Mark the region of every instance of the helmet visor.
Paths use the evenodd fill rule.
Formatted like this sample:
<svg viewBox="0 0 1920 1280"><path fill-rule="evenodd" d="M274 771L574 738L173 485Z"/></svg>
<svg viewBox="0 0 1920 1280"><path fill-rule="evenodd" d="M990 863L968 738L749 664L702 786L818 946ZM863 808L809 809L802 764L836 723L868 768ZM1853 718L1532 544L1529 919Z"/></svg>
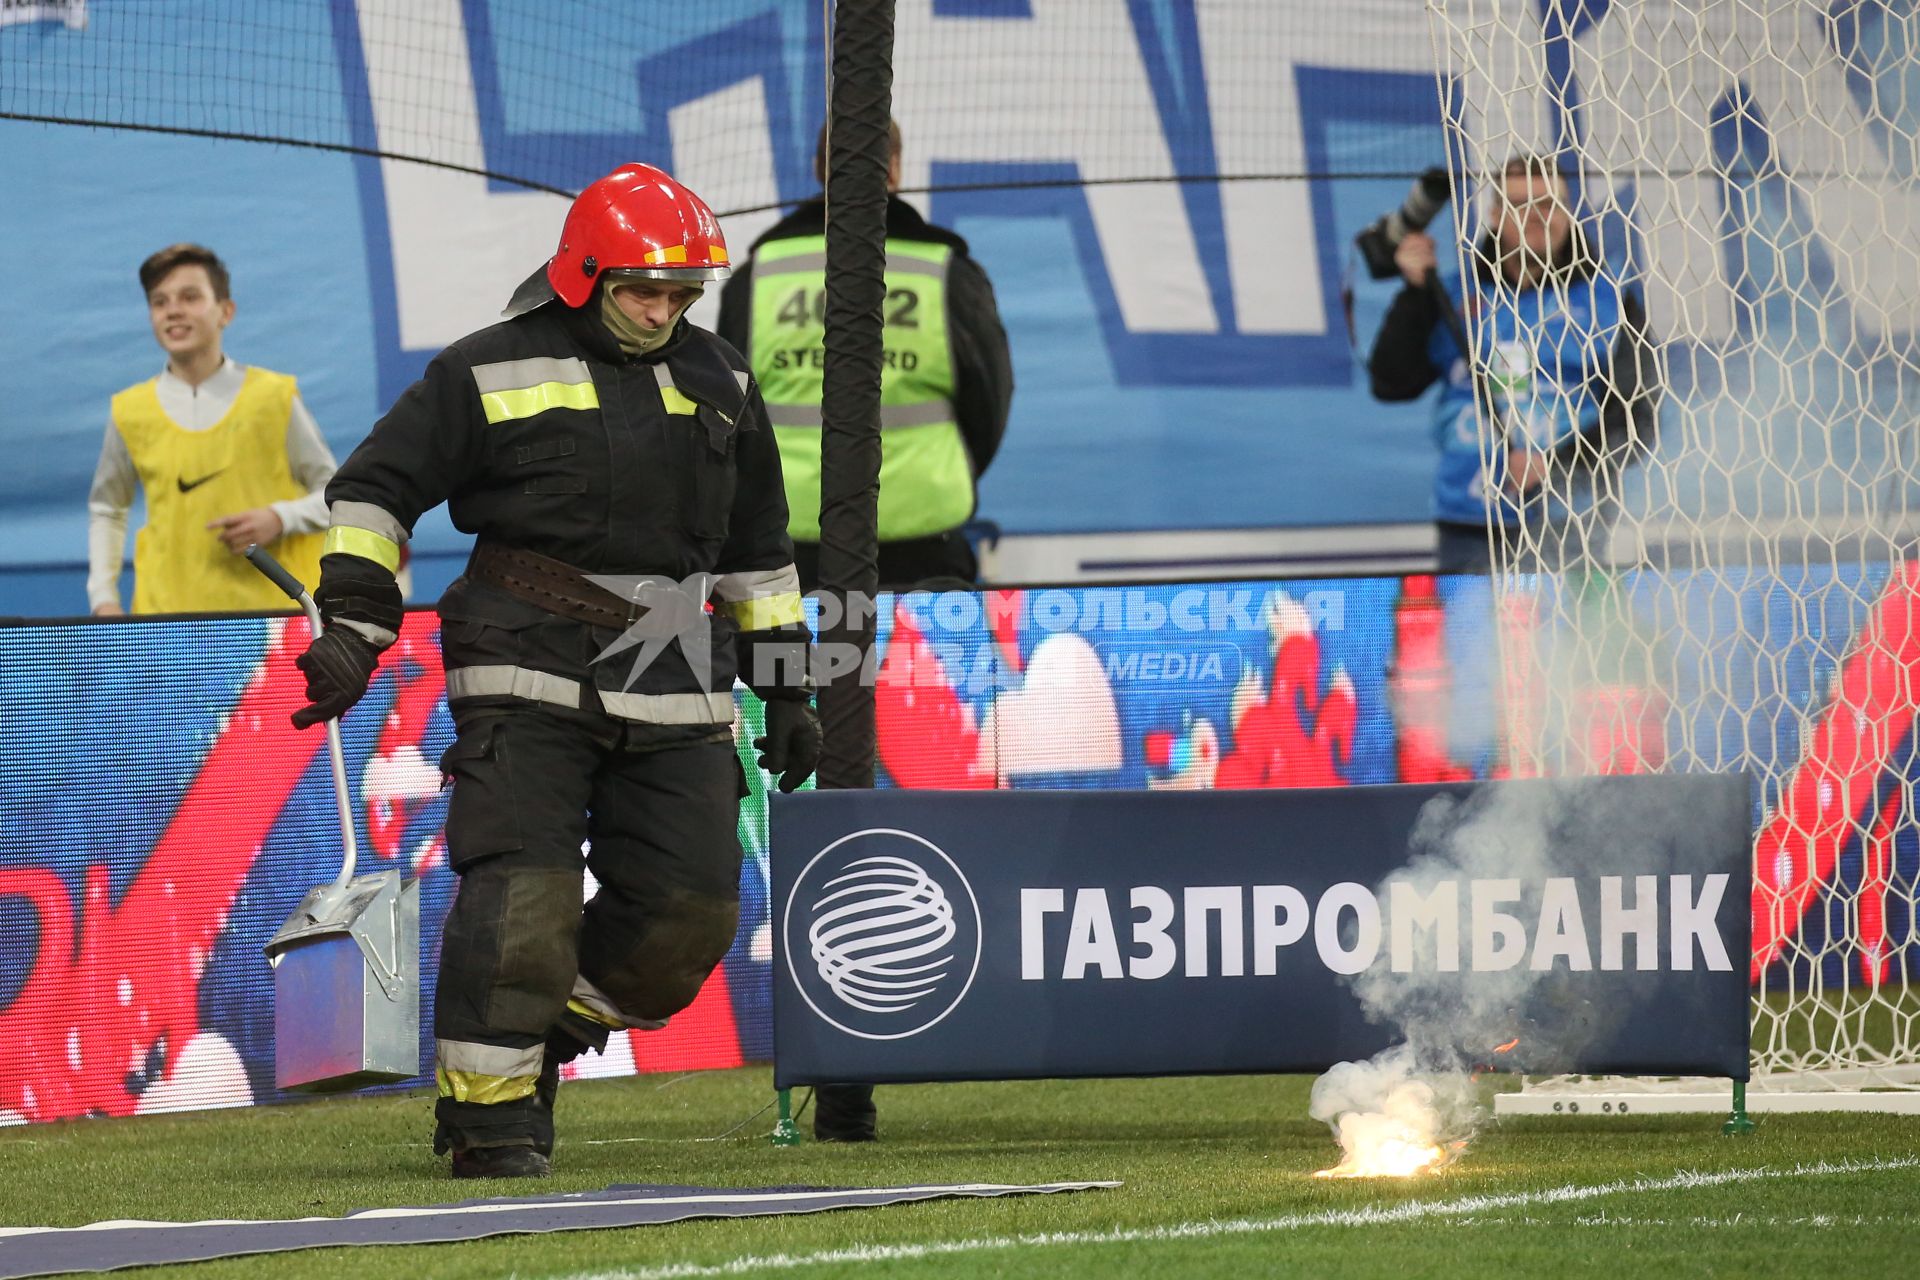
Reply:
<svg viewBox="0 0 1920 1280"><path fill-rule="evenodd" d="M725 280L731 274L728 266L695 266L673 265L630 268L609 268L603 273L610 283L645 281L691 284L700 284Z"/></svg>

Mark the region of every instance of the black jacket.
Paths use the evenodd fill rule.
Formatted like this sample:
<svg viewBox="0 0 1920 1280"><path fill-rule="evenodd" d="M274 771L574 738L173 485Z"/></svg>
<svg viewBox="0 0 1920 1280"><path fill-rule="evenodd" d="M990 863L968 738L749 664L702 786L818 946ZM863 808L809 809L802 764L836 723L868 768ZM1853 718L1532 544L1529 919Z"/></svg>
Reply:
<svg viewBox="0 0 1920 1280"><path fill-rule="evenodd" d="M539 553L595 575L660 576L680 583L695 574L762 575L790 569L792 556L778 455L757 390L741 357L722 340L683 321L665 348L641 358L626 357L600 321L598 293L579 311L555 301L461 339L442 351L335 473L327 489L328 503L368 504L410 531L422 513L445 500L455 526L480 540ZM627 685L631 661L594 659L622 633L560 617L465 575L441 599L447 667L520 667L589 682L604 690L655 694L699 691L692 668L676 642ZM729 690L735 673L734 623L716 607L712 620L710 693ZM323 590L342 617L354 593L342 584L380 568L361 557L335 554L323 560ZM587 375L598 406L581 404Z"/></svg>
<svg viewBox="0 0 1920 1280"><path fill-rule="evenodd" d="M897 197L889 196L886 235L891 239L941 243L954 250L947 293L956 385L951 392L957 420L976 478L986 471L1004 436L1014 384L1008 342L988 275L970 255L965 239L927 221L911 206ZM739 351L751 351L752 267L750 257L738 267L723 286L717 332ZM824 200L817 198L802 205L754 242L754 247L771 240L824 235L826 222Z"/></svg>

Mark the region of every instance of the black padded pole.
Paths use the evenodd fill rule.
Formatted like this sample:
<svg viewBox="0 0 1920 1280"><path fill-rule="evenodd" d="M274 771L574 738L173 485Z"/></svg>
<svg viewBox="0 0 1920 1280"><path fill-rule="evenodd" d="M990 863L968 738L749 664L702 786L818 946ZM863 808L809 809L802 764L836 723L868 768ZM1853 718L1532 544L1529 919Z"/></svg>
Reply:
<svg viewBox="0 0 1920 1280"><path fill-rule="evenodd" d="M894 19L894 0L837 0L834 10L826 190L826 286L819 580L826 614L820 704L825 746L818 776L821 787L862 788L873 786L876 748L873 688L866 677L874 645L873 599L877 591L877 502L881 451L880 428L885 250Z"/></svg>

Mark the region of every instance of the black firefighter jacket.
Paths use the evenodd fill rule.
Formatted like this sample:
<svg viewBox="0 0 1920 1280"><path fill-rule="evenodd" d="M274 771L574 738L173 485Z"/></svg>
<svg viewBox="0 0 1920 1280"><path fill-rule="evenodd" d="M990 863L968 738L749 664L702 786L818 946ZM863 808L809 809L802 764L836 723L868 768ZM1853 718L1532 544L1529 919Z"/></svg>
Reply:
<svg viewBox="0 0 1920 1280"><path fill-rule="evenodd" d="M467 336L441 352L337 471L327 489L334 534L404 540L421 514L445 500L455 527L485 542L541 553L596 576L667 578L678 585L712 574L710 622L680 629L670 641L569 620L466 574L452 583L439 604L450 700L467 703L532 701L592 710L594 701L620 720L708 729L730 723L736 671L764 697L805 697L804 636L777 449L747 362L716 336L682 321L668 345L644 357L626 357L600 322L597 295L579 311L555 301ZM753 644L783 651L778 680L756 680L748 655Z"/></svg>

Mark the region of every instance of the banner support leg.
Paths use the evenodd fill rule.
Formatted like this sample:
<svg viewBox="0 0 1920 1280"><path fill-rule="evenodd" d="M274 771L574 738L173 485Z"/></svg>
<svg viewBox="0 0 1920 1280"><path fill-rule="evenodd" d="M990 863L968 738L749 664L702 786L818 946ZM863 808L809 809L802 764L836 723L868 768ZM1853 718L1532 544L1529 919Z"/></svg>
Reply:
<svg viewBox="0 0 1920 1280"><path fill-rule="evenodd" d="M788 1147L800 1145L801 1135L791 1113L791 1090L780 1088L777 1092L778 1112L778 1119L770 1137L772 1145L779 1147Z"/></svg>
<svg viewBox="0 0 1920 1280"><path fill-rule="evenodd" d="M1733 1094L1732 1111L1722 1128L1723 1136L1743 1136L1753 1133L1756 1127L1748 1114L1746 1106L1746 1082L1736 1080L1733 1084Z"/></svg>

